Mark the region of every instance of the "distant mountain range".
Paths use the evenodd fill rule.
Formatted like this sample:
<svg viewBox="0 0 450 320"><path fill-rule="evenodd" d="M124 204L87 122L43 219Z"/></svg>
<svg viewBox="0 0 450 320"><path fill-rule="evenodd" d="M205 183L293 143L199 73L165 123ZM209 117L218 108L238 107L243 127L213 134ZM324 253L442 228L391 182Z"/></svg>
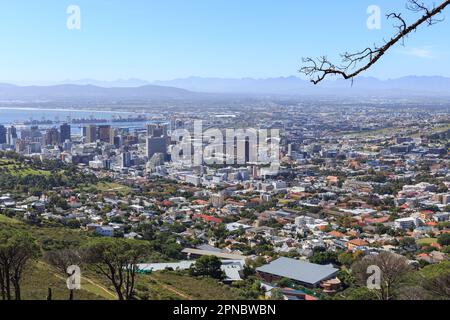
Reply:
<svg viewBox="0 0 450 320"><path fill-rule="evenodd" d="M148 99L160 100L163 99L183 99L195 96L195 93L183 89L163 86L151 85L147 85L136 87L116 87L108 88L91 85L78 85L70 84L51 86L14 86L6 84L0 84L0 100L22 100L26 101L41 100L67 100L71 99L78 100L112 100L127 99L131 100Z"/></svg>
<svg viewBox="0 0 450 320"><path fill-rule="evenodd" d="M259 79L248 78L238 79L204 78L196 77L154 82L158 85L163 85L180 88L193 91L223 93L275 94L288 95L314 95L318 94L323 95L396 95L437 95L450 96L450 78L435 76L430 77L426 76L411 76L388 80L381 80L370 77L361 77L355 78L353 82L348 80L339 79L335 81L324 81L317 85L313 85L310 81L292 76L286 77Z"/></svg>
<svg viewBox="0 0 450 320"><path fill-rule="evenodd" d="M148 100L192 99L203 98L212 99L229 95L234 95L254 97L283 96L299 97L304 96L325 96L378 97L382 98L391 97L450 97L450 78L435 76L410 76L396 79L384 80L368 77L358 77L353 82L341 79L334 81L325 81L316 86L307 80L292 76L286 77L259 79L248 78L236 79L208 78L195 77L150 83L144 80L133 79L110 81L100 81L87 79L72 81L55 85L37 86L21 86L4 83L0 83L0 100L51 100L90 99L113 100L126 99L137 100L141 99Z"/></svg>

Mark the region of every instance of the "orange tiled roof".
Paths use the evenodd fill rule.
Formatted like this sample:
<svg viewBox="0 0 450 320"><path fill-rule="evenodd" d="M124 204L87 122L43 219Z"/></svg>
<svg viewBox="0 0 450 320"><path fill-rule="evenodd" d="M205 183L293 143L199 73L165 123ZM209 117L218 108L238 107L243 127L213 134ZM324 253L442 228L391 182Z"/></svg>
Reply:
<svg viewBox="0 0 450 320"><path fill-rule="evenodd" d="M366 246L368 244L365 240L361 239L353 239L355 240L350 240L349 243L356 246Z"/></svg>
<svg viewBox="0 0 450 320"><path fill-rule="evenodd" d="M222 222L222 219L214 217L207 215L201 214L197 214L192 217L195 219L201 219L207 222L220 223Z"/></svg>
<svg viewBox="0 0 450 320"><path fill-rule="evenodd" d="M345 234L342 233L337 231L332 231L328 233L330 235L338 238L342 238L345 237Z"/></svg>

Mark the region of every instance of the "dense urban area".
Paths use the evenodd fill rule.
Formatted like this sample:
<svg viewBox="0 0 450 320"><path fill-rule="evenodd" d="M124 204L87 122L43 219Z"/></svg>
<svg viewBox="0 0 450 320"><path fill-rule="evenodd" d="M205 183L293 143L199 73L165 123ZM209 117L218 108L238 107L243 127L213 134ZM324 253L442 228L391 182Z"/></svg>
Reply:
<svg viewBox="0 0 450 320"><path fill-rule="evenodd" d="M0 286L2 299L119 299L124 300L195 299L347 300L450 299L450 177L449 158L450 114L447 105L381 101L343 103L333 99L286 101L222 103L197 108L165 105L151 108L152 116L139 114L145 107L126 107L137 112L135 117L123 119L50 119L0 125ZM213 156L224 161L208 162L205 155L200 154L200 163L174 160L174 150L180 142L173 139L174 131L193 132L195 121L202 121L203 130L249 129L279 130L279 137L256 142L240 137L223 142L223 149L231 147L231 163L225 151ZM268 163L252 159L251 152L262 143L269 142L266 153L279 149L277 170ZM70 290L66 284L68 266L80 266L81 286ZM212 140L202 137L199 144L203 149ZM236 151L240 142L244 155ZM379 281L371 279L380 272Z"/></svg>

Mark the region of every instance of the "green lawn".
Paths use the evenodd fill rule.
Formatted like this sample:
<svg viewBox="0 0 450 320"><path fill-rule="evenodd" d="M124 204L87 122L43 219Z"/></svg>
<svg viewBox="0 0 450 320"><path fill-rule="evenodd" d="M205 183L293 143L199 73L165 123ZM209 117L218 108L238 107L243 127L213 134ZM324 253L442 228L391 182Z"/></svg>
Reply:
<svg viewBox="0 0 450 320"><path fill-rule="evenodd" d="M130 193L131 192L131 188L127 186L118 183L110 182L98 182L100 183L89 185L87 185L77 189L77 191L82 192L87 192L92 189L95 190L102 192L112 192L119 193L122 195L126 195Z"/></svg>
<svg viewBox="0 0 450 320"><path fill-rule="evenodd" d="M31 175L50 176L52 172L48 171L42 170L37 170L32 168L28 165L23 163L16 162L15 160L4 159L0 159L0 169L4 170L6 173L15 176L19 176L23 177L24 176Z"/></svg>
<svg viewBox="0 0 450 320"><path fill-rule="evenodd" d="M128 193L132 190L127 186L125 186L118 183L110 182L112 183L101 182L96 185L96 186L100 191L105 192L113 192Z"/></svg>
<svg viewBox="0 0 450 320"><path fill-rule="evenodd" d="M433 243L436 243L437 242L437 238L425 238L417 240L417 243L421 245L429 245Z"/></svg>

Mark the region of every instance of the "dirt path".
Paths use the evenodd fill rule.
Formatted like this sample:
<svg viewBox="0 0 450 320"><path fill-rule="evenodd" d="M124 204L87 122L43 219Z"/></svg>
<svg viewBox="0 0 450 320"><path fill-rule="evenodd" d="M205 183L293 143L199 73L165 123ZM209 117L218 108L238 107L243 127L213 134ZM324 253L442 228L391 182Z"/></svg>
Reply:
<svg viewBox="0 0 450 320"><path fill-rule="evenodd" d="M116 294L115 294L103 286L99 284L88 278L84 277L81 278L84 280L85 280L91 284L95 286L103 291L114 299L118 299L117 298Z"/></svg>
<svg viewBox="0 0 450 320"><path fill-rule="evenodd" d="M188 295L184 293L179 291L173 287L169 285L165 284L159 280L150 275L148 277L162 287L167 290L187 300L193 300L193 298Z"/></svg>

